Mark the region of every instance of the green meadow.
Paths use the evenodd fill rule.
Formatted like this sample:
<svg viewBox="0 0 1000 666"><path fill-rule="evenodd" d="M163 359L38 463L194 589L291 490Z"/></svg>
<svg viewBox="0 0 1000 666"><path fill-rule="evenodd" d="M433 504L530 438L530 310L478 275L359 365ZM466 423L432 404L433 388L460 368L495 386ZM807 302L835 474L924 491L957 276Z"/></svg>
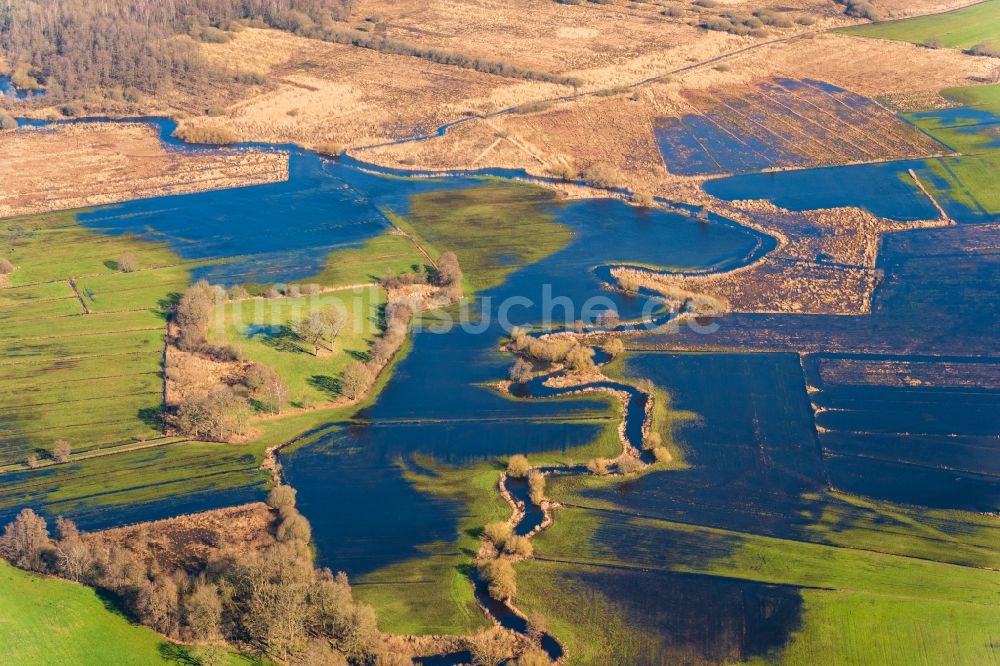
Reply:
<svg viewBox="0 0 1000 666"><path fill-rule="evenodd" d="M368 240L361 248L341 250L330 255L323 269L313 280L325 285L353 285L371 283L384 277L387 273L396 275L423 267L428 263L427 258L419 252L413 242L404 235L396 233L386 233Z"/></svg>
<svg viewBox="0 0 1000 666"><path fill-rule="evenodd" d="M765 654L746 653L727 662L802 664L884 663L888 664L995 663L1000 656L1000 583L996 526L987 518L959 512L925 511L840 497L840 503L881 514L849 525L833 522L836 509L815 512L816 531L811 535L783 538L644 517L580 495L586 488L608 485L606 480L580 478L556 480L549 483L549 495L567 506L557 511L554 524L535 539L536 559L518 564L518 606L522 611L544 613L548 628L566 642L572 664L588 664L608 650L640 659L654 653L668 660L684 661L683 640L672 644L669 631L698 634L690 625L705 621L696 609L710 607L713 600L691 596L678 608L668 601L639 608L630 599L643 586L664 585L664 593L684 587L684 576L706 576L717 585L765 586L800 606L784 640Z"/></svg>
<svg viewBox="0 0 1000 666"><path fill-rule="evenodd" d="M276 370L289 387L289 402L294 406L308 406L331 401L339 396L339 375L352 360L365 358L372 342L380 330L380 308L385 304L385 292L380 288L372 286L338 291L327 291L317 295L271 299L254 298L228 303L223 307L221 319L209 334L210 341L217 344L228 344L237 349L245 359L268 365ZM323 309L331 307L347 315L346 323L330 349L322 348L317 355L313 347L296 334L296 323Z"/></svg>
<svg viewBox="0 0 1000 666"><path fill-rule="evenodd" d="M951 88L941 91L942 96L953 99L961 104L989 111L1000 116L1000 83L992 85L985 85Z"/></svg>
<svg viewBox="0 0 1000 666"><path fill-rule="evenodd" d="M995 173L1000 166L1000 130L995 126L983 126L979 119L971 118L951 124L945 124L933 116L923 117L919 114L906 114L906 118L920 129L960 154L956 157L944 157L927 160L919 174L935 196L953 200L972 210L977 210L989 214L1000 214L1000 188L996 187ZM1000 115L1000 86L974 86L941 91L945 96L972 107Z"/></svg>
<svg viewBox="0 0 1000 666"><path fill-rule="evenodd" d="M554 221L554 216L544 208L555 201L555 194L539 187L487 181L482 185L461 189L426 192L411 197L409 211L406 216L389 215L393 222L410 234L435 258L443 251L452 251L457 255L469 290L480 291L501 284L508 275L522 265L534 263L566 246L572 237L572 230Z"/></svg>
<svg viewBox="0 0 1000 666"><path fill-rule="evenodd" d="M844 33L862 37L911 42L917 44L927 43L931 40L940 40L941 45L947 47L967 49L983 42L992 42L996 48L1000 48L1000 0L989 0L971 6L945 13L892 21L848 27L838 30Z"/></svg>
<svg viewBox="0 0 1000 666"><path fill-rule="evenodd" d="M188 283L188 270L166 246L129 237L98 235L79 226L72 212L0 220L0 236L6 240L2 253L17 266L6 289L0 290L0 319L6 332L0 344L0 430L7 433L0 448L0 465L24 461L32 453L43 459L56 438L69 441L75 452L84 452L158 436L162 392L160 379L166 306ZM127 252L135 256L138 270L130 273L118 272L117 260Z"/></svg>
<svg viewBox="0 0 1000 666"><path fill-rule="evenodd" d="M14 664L34 664L40 666L61 666L67 664L82 666L141 666L152 664L196 665L200 663L198 648L175 644L150 629L132 624L107 601L101 598L93 589L66 581L23 572L0 560L0 641L3 651L0 662ZM226 650L224 663L230 666L266 663L256 658Z"/></svg>

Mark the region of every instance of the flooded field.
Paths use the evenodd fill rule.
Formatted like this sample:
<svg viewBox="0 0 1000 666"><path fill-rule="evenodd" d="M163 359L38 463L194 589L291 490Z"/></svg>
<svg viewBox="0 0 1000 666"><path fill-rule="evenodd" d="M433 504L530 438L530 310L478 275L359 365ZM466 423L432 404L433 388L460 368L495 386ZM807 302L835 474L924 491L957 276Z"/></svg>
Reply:
<svg viewBox="0 0 1000 666"><path fill-rule="evenodd" d="M685 99L696 112L679 118L663 119L654 127L657 139L669 172L682 175L698 175L755 171L778 167L802 167L820 164L856 162L936 153L942 147L907 125L874 101L821 81L776 79L746 91L688 92Z"/></svg>
<svg viewBox="0 0 1000 666"><path fill-rule="evenodd" d="M336 273L369 282L381 276L329 261L392 233L420 238L435 255L454 249L475 296L446 309L421 314L406 347L372 400L310 430L280 455L283 478L298 491L298 507L311 525L319 564L347 572L387 626L404 633L464 633L485 623L473 593L471 561L484 522L510 515L496 493L503 459L520 452L550 471L576 469L589 459L617 456L624 445L642 447L646 395L632 386L648 381L664 413L677 415L672 432L679 459L626 479L566 473L551 480L551 497L560 504L554 523L537 536L537 558L519 562L518 608L547 616L549 655L568 653L581 664L601 640L636 664L780 661L801 650L801 637L837 622L835 615L866 604L887 613L896 600L927 592L926 615L960 598L996 614L991 597L1000 528L986 516L1000 507L998 317L995 286L1000 274L1000 233L980 193L941 199L959 225L888 233L881 242L869 315L731 314L645 335L625 327L627 349L609 380L585 385L592 390L631 387L628 403L598 392L576 394L537 382L508 393L498 389L514 359L501 349L517 326L538 335L552 328L594 333L609 321L670 320L665 301L648 290L613 290L615 267L634 266L667 274L724 272L750 264L775 248L775 239L715 215L703 222L681 209L647 209L612 199L561 200L545 189L500 178L520 174L489 171L433 178L369 169L351 160L329 160L291 147L253 146L291 151L288 182L136 201L82 211L74 218L86 229L108 237L160 242L182 259L191 277L226 286L303 281ZM63 468L6 475L0 482L1 519L15 511L14 496L31 500L94 529L259 499L265 479L253 454L222 459L167 447L130 455L129 476L160 465L157 478L130 486L127 506L97 468L75 467L77 487L63 484ZM939 211L910 170L935 193L954 189L936 170L947 161L919 160L739 175L708 182L704 189L723 200L766 199L793 212L852 205L896 221L934 219ZM826 95L844 123L882 114L837 88L787 81L758 94L788 102L806 87ZM993 127L994 117L945 112L912 120L958 135ZM726 165L728 171L810 162L774 145L759 147L760 162ZM531 534L546 516L535 506L516 529ZM206 474L195 484L180 473L200 465ZM527 496L522 482L509 486L517 499ZM692 174L709 158L689 156ZM503 607L515 623L524 632L527 621ZM844 161L864 158L844 149Z"/></svg>

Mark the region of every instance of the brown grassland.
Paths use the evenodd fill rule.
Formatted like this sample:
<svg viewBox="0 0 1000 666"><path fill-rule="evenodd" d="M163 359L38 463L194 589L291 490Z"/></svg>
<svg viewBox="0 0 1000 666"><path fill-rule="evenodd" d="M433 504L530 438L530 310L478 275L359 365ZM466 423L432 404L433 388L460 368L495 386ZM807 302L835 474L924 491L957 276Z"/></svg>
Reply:
<svg viewBox="0 0 1000 666"><path fill-rule="evenodd" d="M135 199L281 181L287 179L287 155L271 152L247 151L228 151L183 155L166 151L153 129L143 124L113 123L106 124L89 123L62 126L56 129L22 129L15 132L0 132L0 184L0 217L10 217L120 202Z"/></svg>

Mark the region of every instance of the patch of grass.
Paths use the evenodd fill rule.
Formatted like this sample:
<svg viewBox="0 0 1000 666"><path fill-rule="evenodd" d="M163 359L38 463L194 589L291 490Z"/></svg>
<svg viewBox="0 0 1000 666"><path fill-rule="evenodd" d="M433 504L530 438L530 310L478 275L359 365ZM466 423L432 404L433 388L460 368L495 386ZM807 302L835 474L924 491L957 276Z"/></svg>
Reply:
<svg viewBox="0 0 1000 666"><path fill-rule="evenodd" d="M270 476L259 468L264 445L236 446L189 442L179 442L159 446L77 461L36 470L8 473L0 476L0 510L12 513L25 505L42 510L48 515L78 515L110 508L134 507L139 504L168 501L175 497L189 498L197 494L265 486ZM136 508L137 518L141 516L141 508Z"/></svg>
<svg viewBox="0 0 1000 666"><path fill-rule="evenodd" d="M398 274L415 270L419 266L425 266L428 262L409 239L402 235L389 233L372 238L361 248L338 251L330 255L322 272L310 280L329 286L350 285L374 282L384 277L386 273Z"/></svg>
<svg viewBox="0 0 1000 666"><path fill-rule="evenodd" d="M969 117L956 121L950 118L945 123L939 116L932 114L907 114L907 119L929 135L961 154L957 157L945 157L926 160L924 168L917 171L918 175L936 198L944 202L951 200L973 211L982 211L991 215L1000 214L1000 188L996 187L995 175L1000 167L1000 130L994 125L982 125L982 118ZM986 86L946 90L943 94L968 103L975 108L1000 115L1000 86Z"/></svg>
<svg viewBox="0 0 1000 666"><path fill-rule="evenodd" d="M942 96L953 99L964 105L986 110L1000 116L1000 84L951 88L940 91Z"/></svg>
<svg viewBox="0 0 1000 666"><path fill-rule="evenodd" d="M413 236L435 258L445 251L453 251L458 257L468 286L476 292L500 285L508 275L521 265L534 263L566 246L572 237L572 230L556 222L548 208L555 200L554 193L538 187L498 182L489 182L482 185L461 189L448 189L418 194L411 198L407 216L392 215L393 221Z"/></svg>
<svg viewBox="0 0 1000 666"><path fill-rule="evenodd" d="M455 542L431 544L425 547L426 555L381 569L357 581L354 588L356 596L375 607L378 613L380 627L385 631L404 634L468 634L489 624L475 601L469 575L471 561L479 544L478 533L484 524L508 519L510 510L499 494L497 487L501 466L483 463L471 467L457 468L421 457L411 466L404 465L406 478L420 491L461 502L465 508L459 522L459 536Z"/></svg>
<svg viewBox="0 0 1000 666"><path fill-rule="evenodd" d="M996 620L1000 611L1000 573L992 571L864 550L811 543L572 507L557 511L555 524L535 539L536 554L541 560L518 564L520 592L516 601L524 611L544 613L549 625L571 647L571 663L584 663L609 643L624 651L649 642L647 621L658 621L654 609L635 623L620 621L630 612L605 597L603 589L586 586L587 572L663 572L669 574L699 574L720 581L751 581L797 587L804 600L804 611L784 651L769 656L766 663L857 663L878 654L884 663L988 663L997 637ZM694 610L680 607L675 612L687 615ZM590 609L604 607L600 615Z"/></svg>
<svg viewBox="0 0 1000 666"><path fill-rule="evenodd" d="M35 664L41 666L69 664L103 666L121 666L137 664L197 664L196 651L189 647L175 644L148 628L133 624L113 607L111 602L100 597L93 589L66 581L23 572L0 560L0 645L4 646L3 661L12 664ZM225 663L231 666L239 664L264 664L259 659L230 651Z"/></svg>
<svg viewBox="0 0 1000 666"><path fill-rule="evenodd" d="M862 37L903 41L919 44L927 43L931 40L939 40L941 45L948 47L967 49L983 42L994 42L1000 44L1000 0L989 0L968 7L941 14L842 28L839 32Z"/></svg>
<svg viewBox="0 0 1000 666"><path fill-rule="evenodd" d="M831 664L864 663L876 656L879 663L903 666L918 664L988 664L996 661L1000 621L1000 606L907 598L902 600L856 591L827 591L803 590L804 610L802 618L803 628L792 635L790 643L781 654L779 664Z"/></svg>
<svg viewBox="0 0 1000 666"><path fill-rule="evenodd" d="M68 440L76 453L161 433L154 415L160 410L162 394L159 384L166 306L188 282L188 271L165 245L127 236L105 236L83 228L72 212L0 220L1 251L15 266L8 289L0 289L0 318L5 334L0 342L0 428L5 432L0 450L0 464L22 461L31 453L44 453L58 437ZM118 273L117 259L127 253L135 256L138 272Z"/></svg>
<svg viewBox="0 0 1000 666"><path fill-rule="evenodd" d="M294 406L306 406L331 401L339 396L339 375L351 361L364 358L379 330L379 310L386 300L384 290L375 287L353 290L331 291L312 296L268 299L258 298L229 303L224 306L220 323L210 331L209 338L212 343L231 345L242 353L244 358L270 366L276 370L289 387L289 401ZM313 354L314 348L295 333L296 323L327 307L336 307L347 315L348 320L335 342L333 351L321 349L318 356Z"/></svg>

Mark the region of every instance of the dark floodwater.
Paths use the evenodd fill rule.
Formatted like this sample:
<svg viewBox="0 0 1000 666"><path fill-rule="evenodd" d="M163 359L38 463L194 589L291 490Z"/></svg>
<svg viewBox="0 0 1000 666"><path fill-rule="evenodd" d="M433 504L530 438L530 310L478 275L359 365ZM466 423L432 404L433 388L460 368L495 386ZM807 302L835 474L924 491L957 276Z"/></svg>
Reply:
<svg viewBox="0 0 1000 666"><path fill-rule="evenodd" d="M859 161L869 156L842 136L844 125L868 126L873 118L885 113L874 101L822 81L782 79L772 80L738 99L726 99L725 103L703 114L693 114L658 121L653 130L669 172L684 175L700 175L757 171L774 167L804 167L815 159L803 150L803 133L787 130L807 123L810 141L834 146L851 161ZM774 131L746 132L748 118L774 130L782 122L784 132ZM821 116L824 111L838 116L827 123L809 123L807 119Z"/></svg>
<svg viewBox="0 0 1000 666"><path fill-rule="evenodd" d="M499 316L505 310L510 324L529 325L544 321L548 302L561 324L580 318L583 307L591 300L594 313L614 307L624 319L641 315L650 301L605 290L591 269L604 262L633 262L685 268L700 268L752 255L759 246L758 237L732 225L702 223L679 214L643 211L616 201L602 200L557 204L551 209L558 221L575 231L569 246L536 264L518 269L501 285L479 295L470 307L482 316L481 330L456 329L443 333L420 331L414 335L412 352L400 364L374 405L356 415L354 421L312 446L282 458L287 478L298 490L300 508L312 523L322 561L360 575L413 555L419 545L457 537L457 514L462 508L433 498L404 502L411 489L394 463L417 452L451 464L461 464L503 455L567 449L589 443L606 425L573 421L585 415L606 415L605 402L587 397L558 402L511 400L476 385L505 378L513 358L497 350L507 331ZM341 502L368 507L367 516L341 509ZM372 529L383 515L398 528Z"/></svg>
<svg viewBox="0 0 1000 666"><path fill-rule="evenodd" d="M917 187L907 170L912 169L932 193L951 218L960 223L983 223L1000 219L1000 214L985 209L967 193L961 200L951 192L951 185L939 173L953 173L956 165L967 158L944 157L924 160L900 160L880 163L744 174L709 181L703 186L706 192L724 200L766 199L785 209L800 211L849 206L861 207L878 216L901 221L936 219L939 213L927 196ZM911 115L913 119L932 123L936 127L976 137L976 152L1000 147L1000 117L988 111L964 108L953 108Z"/></svg>

